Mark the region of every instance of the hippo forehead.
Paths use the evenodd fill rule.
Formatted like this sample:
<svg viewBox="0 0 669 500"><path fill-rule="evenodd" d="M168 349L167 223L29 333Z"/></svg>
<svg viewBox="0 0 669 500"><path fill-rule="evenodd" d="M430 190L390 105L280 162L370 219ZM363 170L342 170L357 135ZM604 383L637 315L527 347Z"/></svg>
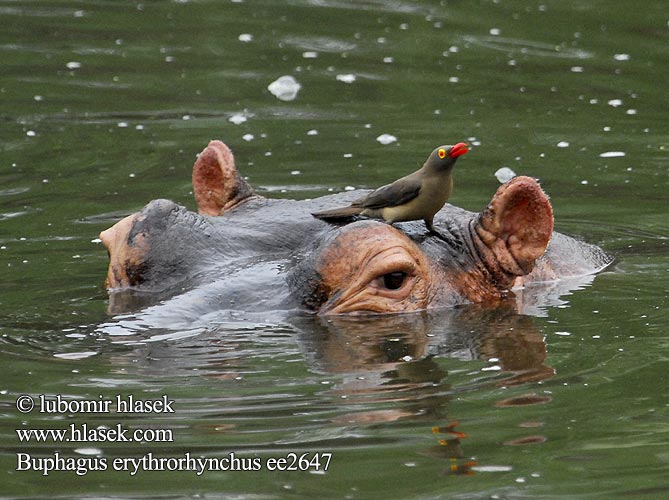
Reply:
<svg viewBox="0 0 669 500"><path fill-rule="evenodd" d="M449 295L454 298L452 281L445 276L448 267L424 251L430 247L424 238L413 239L395 227L375 220L360 220L344 226L331 229L302 259L291 272L288 279L291 290L309 309L316 310L323 314L409 312L424 309L431 303L436 295ZM444 243L433 244L436 238L431 237L428 241L441 249L441 254L445 255L450 252Z"/></svg>

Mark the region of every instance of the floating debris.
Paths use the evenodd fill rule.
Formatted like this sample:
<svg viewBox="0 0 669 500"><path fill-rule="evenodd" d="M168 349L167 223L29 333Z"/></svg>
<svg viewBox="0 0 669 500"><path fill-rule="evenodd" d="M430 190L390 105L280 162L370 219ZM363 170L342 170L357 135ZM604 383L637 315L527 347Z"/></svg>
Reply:
<svg viewBox="0 0 669 500"><path fill-rule="evenodd" d="M238 113L233 115L227 120L230 122L236 125L238 125L247 121L247 117L240 113Z"/></svg>
<svg viewBox="0 0 669 500"><path fill-rule="evenodd" d="M377 137L376 140L380 143L384 145L387 145L393 143L397 141L397 137L393 135L384 133Z"/></svg>
<svg viewBox="0 0 669 500"><path fill-rule="evenodd" d="M72 360L77 360L82 359L100 354L96 351L82 351L80 352L76 352L56 354L53 356L61 359Z"/></svg>
<svg viewBox="0 0 669 500"><path fill-rule="evenodd" d="M557 143L557 147L562 148L566 148L570 146L570 143L567 141L561 141Z"/></svg>
<svg viewBox="0 0 669 500"><path fill-rule="evenodd" d="M599 156L603 158L623 157L627 154L626 153L621 151L608 151L610 152L605 152L600 154Z"/></svg>
<svg viewBox="0 0 669 500"><path fill-rule="evenodd" d="M267 89L276 97L280 100L285 101L291 101L295 99L299 90L301 89L301 86L293 76L287 75L279 77L279 78L268 85Z"/></svg>
<svg viewBox="0 0 669 500"><path fill-rule="evenodd" d="M350 84L356 81L356 76L353 74L340 74L336 76L336 80L345 83Z"/></svg>
<svg viewBox="0 0 669 500"><path fill-rule="evenodd" d="M500 183L506 183L517 175L511 168L507 167L502 167L496 171L494 175Z"/></svg>
<svg viewBox="0 0 669 500"><path fill-rule="evenodd" d="M240 34L238 38L239 40L240 41L244 43L248 43L253 41L253 36L252 34L244 33L245 34Z"/></svg>

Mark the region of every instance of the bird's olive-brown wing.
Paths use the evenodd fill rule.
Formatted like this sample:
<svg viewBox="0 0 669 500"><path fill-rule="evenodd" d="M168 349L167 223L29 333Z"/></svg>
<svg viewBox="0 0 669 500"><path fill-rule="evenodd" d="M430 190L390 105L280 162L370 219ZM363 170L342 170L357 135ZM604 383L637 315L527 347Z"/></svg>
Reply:
<svg viewBox="0 0 669 500"><path fill-rule="evenodd" d="M411 176L407 176L392 183L381 187L371 193L364 198L356 202L357 206L374 209L402 205L412 200L420 193L421 187L420 179L415 179Z"/></svg>

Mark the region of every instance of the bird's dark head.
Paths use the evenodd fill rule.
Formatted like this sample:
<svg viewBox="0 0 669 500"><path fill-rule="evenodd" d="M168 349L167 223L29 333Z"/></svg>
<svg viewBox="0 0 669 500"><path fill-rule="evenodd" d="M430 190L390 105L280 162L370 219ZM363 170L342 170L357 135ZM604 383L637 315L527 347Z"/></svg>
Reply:
<svg viewBox="0 0 669 500"><path fill-rule="evenodd" d="M463 155L469 151L467 144L461 142L454 145L442 145L435 149L430 155L426 163L433 167L443 168L453 166L459 156Z"/></svg>

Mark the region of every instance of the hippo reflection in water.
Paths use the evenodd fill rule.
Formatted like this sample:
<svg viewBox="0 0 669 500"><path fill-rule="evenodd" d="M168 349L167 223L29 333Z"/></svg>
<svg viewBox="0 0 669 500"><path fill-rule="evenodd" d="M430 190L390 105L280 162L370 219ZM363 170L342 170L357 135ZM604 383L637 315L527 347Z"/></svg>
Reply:
<svg viewBox="0 0 669 500"><path fill-rule="evenodd" d="M467 303L499 303L531 283L595 273L610 263L610 258L597 247L554 232L551 204L535 179L519 176L500 186L485 210L476 214L447 204L435 217L435 228L448 238L439 238L426 232L422 222L408 222L391 225L373 219L360 220L337 226L314 218L310 213L347 204L360 197L360 192L347 192L304 201L265 198L257 194L238 172L230 149L220 141L212 141L198 157L193 169L193 186L199 214L166 200L155 200L100 234L111 259L106 281L110 294L110 310L116 313L161 300L170 311L198 317L217 310L258 311L304 310L323 315L408 312L449 307Z"/></svg>

